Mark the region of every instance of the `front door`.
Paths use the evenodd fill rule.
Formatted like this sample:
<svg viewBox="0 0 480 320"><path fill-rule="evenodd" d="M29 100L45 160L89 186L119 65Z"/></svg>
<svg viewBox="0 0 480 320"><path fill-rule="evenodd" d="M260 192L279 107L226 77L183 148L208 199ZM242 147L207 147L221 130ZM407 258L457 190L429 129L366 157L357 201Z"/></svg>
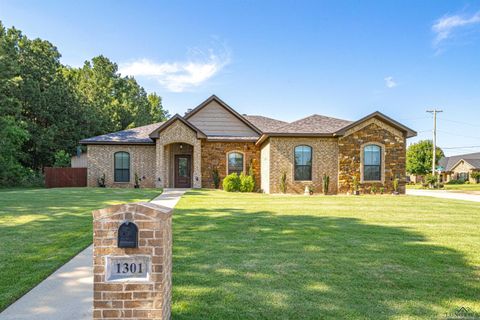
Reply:
<svg viewBox="0 0 480 320"><path fill-rule="evenodd" d="M175 188L191 188L191 155L175 155Z"/></svg>

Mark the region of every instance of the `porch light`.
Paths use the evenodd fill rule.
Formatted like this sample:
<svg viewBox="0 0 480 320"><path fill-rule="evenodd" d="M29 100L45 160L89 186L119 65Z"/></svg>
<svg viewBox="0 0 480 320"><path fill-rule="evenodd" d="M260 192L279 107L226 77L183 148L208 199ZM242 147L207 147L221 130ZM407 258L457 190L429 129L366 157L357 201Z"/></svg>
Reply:
<svg viewBox="0 0 480 320"><path fill-rule="evenodd" d="M183 148L183 144L180 144L179 148L182 150Z"/></svg>

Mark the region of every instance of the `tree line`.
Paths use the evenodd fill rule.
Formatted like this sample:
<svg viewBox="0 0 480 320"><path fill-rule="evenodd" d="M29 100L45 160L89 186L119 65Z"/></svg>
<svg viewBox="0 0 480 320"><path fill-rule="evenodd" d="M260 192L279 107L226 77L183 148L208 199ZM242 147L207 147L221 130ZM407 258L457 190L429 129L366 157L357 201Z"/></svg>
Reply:
<svg viewBox="0 0 480 320"><path fill-rule="evenodd" d="M117 65L104 56L95 57L78 68L63 65L60 61L61 54L55 46L48 41L40 39L30 39L16 28L5 28L0 20L0 185L19 185L38 176L44 167L53 165L56 153L62 150L69 154L74 154L78 145L78 141L84 138L166 120L170 116L162 105L162 98L155 93L148 94L133 78L119 74Z"/></svg>

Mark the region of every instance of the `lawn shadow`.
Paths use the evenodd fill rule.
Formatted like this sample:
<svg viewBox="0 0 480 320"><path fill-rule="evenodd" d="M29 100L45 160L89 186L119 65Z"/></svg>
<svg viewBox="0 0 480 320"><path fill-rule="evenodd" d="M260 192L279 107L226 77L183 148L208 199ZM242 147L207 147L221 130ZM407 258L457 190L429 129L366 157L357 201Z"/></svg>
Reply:
<svg viewBox="0 0 480 320"><path fill-rule="evenodd" d="M303 215L282 215L268 211L248 212L235 208L216 210L176 208L174 216L173 319L342 319L441 318L446 310L452 310L452 301L460 300L475 303L480 295L480 288L473 284L478 280L474 269L460 252L445 247L428 244L424 236L416 232L403 228L365 224L360 219Z"/></svg>

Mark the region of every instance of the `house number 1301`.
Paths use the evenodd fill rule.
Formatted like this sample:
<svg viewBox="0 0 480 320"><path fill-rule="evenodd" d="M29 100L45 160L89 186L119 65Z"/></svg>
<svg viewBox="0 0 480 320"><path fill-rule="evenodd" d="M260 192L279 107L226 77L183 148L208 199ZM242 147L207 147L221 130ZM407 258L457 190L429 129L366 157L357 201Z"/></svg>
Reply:
<svg viewBox="0 0 480 320"><path fill-rule="evenodd" d="M116 264L117 268L117 273L124 273L122 274L131 273L137 273L137 272L141 274L143 272L142 269L142 263L118 263Z"/></svg>

